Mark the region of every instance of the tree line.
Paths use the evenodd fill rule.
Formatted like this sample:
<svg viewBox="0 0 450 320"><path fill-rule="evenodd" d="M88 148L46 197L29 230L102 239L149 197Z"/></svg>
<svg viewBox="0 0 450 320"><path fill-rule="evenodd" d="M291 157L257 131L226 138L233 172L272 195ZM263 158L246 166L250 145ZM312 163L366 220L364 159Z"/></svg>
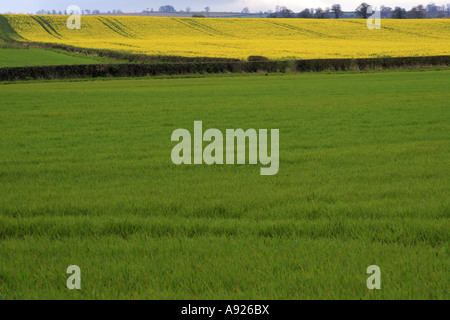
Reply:
<svg viewBox="0 0 450 320"><path fill-rule="evenodd" d="M93 10L85 9L83 10L82 11L82 15L98 15L103 13L112 14L122 14L123 12L122 10L118 9L113 10L104 12L102 12L99 10ZM66 15L68 14L66 10L62 11L62 10L40 10L35 13L38 15Z"/></svg>
<svg viewBox="0 0 450 320"><path fill-rule="evenodd" d="M369 3L363 3L357 7L354 12L344 12L342 9L340 4L334 4L330 7L326 8L307 8L300 12L296 13L286 7L278 7L276 12L269 13L268 18L315 18L319 19L342 18L360 18L367 19L372 14ZM439 6L433 3L426 6L419 5L412 8L408 11L404 8L398 6L393 9L393 8L385 6L381 6L379 10L382 19L413 19L436 18L445 18L450 17L450 4L443 6Z"/></svg>
<svg viewBox="0 0 450 320"><path fill-rule="evenodd" d="M271 11L263 13L259 13L261 17L266 16L269 18L314 18L318 19L345 18L361 18L366 19L372 14L369 11L370 4L364 2L351 12L344 12L339 4L334 4L330 7L324 8L307 8L302 11L297 13L284 6L277 6L275 13ZM408 11L404 8L397 6L393 8L385 6L381 6L379 10L382 18L387 19L399 19L450 18L450 4L440 6L433 3L426 5L418 5L413 7ZM83 15L96 15L104 13L111 14L120 14L124 12L120 9L104 12L97 10L90 10L86 9L81 11ZM38 14L61 15L67 15L67 11L47 10L40 10L35 13ZM178 11L170 5L160 6L158 12L167 13L173 13ZM249 7L245 7L241 13L245 15L250 13ZM142 13L149 13L155 10L146 8ZM204 10L207 14L211 11L207 6ZM186 7L186 13L190 12L192 8Z"/></svg>

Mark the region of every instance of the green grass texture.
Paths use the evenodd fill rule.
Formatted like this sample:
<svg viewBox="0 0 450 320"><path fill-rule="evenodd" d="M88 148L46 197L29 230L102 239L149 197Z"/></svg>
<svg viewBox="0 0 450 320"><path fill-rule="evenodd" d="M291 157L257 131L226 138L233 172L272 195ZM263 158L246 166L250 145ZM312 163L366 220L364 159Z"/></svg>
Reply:
<svg viewBox="0 0 450 320"><path fill-rule="evenodd" d="M0 67L15 67L34 66L57 65L89 64L101 63L99 61L88 57L78 57L49 50L34 48L29 49L0 49Z"/></svg>
<svg viewBox="0 0 450 320"><path fill-rule="evenodd" d="M449 229L450 73L449 69L437 71L395 71L356 73L222 76L193 78L135 79L102 81L26 82L0 85L0 299L449 299ZM260 176L260 165L174 165L171 160L171 134L175 129L184 128L192 132L195 120L202 120L204 129L280 129L280 169L276 176ZM82 290L68 290L66 268L73 263L81 268ZM377 264L381 270L381 290L368 290L366 268Z"/></svg>

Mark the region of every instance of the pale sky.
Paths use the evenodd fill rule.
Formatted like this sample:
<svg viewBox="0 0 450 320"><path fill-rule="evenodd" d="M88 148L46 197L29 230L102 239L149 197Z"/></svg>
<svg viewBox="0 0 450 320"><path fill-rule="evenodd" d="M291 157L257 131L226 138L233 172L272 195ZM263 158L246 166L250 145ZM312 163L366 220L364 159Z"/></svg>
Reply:
<svg viewBox="0 0 450 320"><path fill-rule="evenodd" d="M362 1L378 7L382 5L393 7L398 6L404 7L408 9L419 4L427 4L433 1L407 0L149 0L68 0L0 0L0 12L33 13L41 9L50 10L64 10L70 5L77 5L84 9L107 11L107 10L120 9L125 12L140 12L146 8L153 8L156 12L160 6L168 4L173 5L177 11L182 10L189 6L192 11L202 11L207 6L211 7L211 11L230 11L239 12L245 7L249 7L251 12L274 10L277 5L284 6L297 12L307 8L329 7L335 3L341 4L342 8L347 11L354 10ZM444 0L440 1L436 1L436 4L443 5L450 2L450 0Z"/></svg>

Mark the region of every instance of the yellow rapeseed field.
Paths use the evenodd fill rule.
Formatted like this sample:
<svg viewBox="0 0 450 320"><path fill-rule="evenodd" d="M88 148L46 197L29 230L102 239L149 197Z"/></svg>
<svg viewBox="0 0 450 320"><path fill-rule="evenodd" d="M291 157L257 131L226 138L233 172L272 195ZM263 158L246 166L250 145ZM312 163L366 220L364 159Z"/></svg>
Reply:
<svg viewBox="0 0 450 320"><path fill-rule="evenodd" d="M69 30L66 25L67 16L4 15L17 34L18 40L64 44L86 48L105 49L155 55L164 55L245 58L251 55L260 55L277 59L294 58L304 59L313 58L340 58L402 56L446 55L450 54L450 19L418 20L382 20L382 28L371 30L367 28L365 20L359 19L279 19L183 18L88 16L81 16L81 30Z"/></svg>

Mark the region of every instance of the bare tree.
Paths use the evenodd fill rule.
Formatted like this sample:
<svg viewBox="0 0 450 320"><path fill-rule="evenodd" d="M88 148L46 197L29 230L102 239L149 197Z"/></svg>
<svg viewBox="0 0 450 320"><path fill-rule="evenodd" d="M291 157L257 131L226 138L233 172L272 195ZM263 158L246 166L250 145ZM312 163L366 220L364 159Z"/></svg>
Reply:
<svg viewBox="0 0 450 320"><path fill-rule="evenodd" d="M186 12L189 13L190 13L191 9L189 6L187 7L186 8Z"/></svg>
<svg viewBox="0 0 450 320"><path fill-rule="evenodd" d="M369 11L370 5L366 3L362 3L362 4L356 8L355 12L357 17L364 19L366 19L368 18L370 13Z"/></svg>
<svg viewBox="0 0 450 320"><path fill-rule="evenodd" d="M341 8L341 5L339 4L336 4L332 5L331 11L332 11L336 19L339 19L343 12Z"/></svg>
<svg viewBox="0 0 450 320"><path fill-rule="evenodd" d="M395 9L393 10L391 18L396 19L405 19L407 15L407 13L405 9L400 7L395 7Z"/></svg>
<svg viewBox="0 0 450 320"><path fill-rule="evenodd" d="M327 18L327 12L322 9L323 8L318 8L316 9L315 10L314 17L318 19L323 19Z"/></svg>
<svg viewBox="0 0 450 320"><path fill-rule="evenodd" d="M409 17L415 19L422 19L426 17L426 11L423 5L419 5L417 6L412 8L408 13Z"/></svg>
<svg viewBox="0 0 450 320"><path fill-rule="evenodd" d="M159 12L169 13L170 12L174 12L176 11L174 7L170 5L164 5L166 6L162 6L159 8Z"/></svg>
<svg viewBox="0 0 450 320"><path fill-rule="evenodd" d="M249 12L250 12L248 7L244 7L246 8L243 8L241 13L245 14L249 14Z"/></svg>
<svg viewBox="0 0 450 320"><path fill-rule="evenodd" d="M305 9L296 15L298 16L296 17L301 18L313 18L313 14L311 13L310 9Z"/></svg>
<svg viewBox="0 0 450 320"><path fill-rule="evenodd" d="M381 18L386 19L387 19L391 18L392 12L392 8L388 7L382 5L380 9L380 12Z"/></svg>
<svg viewBox="0 0 450 320"><path fill-rule="evenodd" d="M434 3L431 3L427 5L427 9L428 15L430 18L434 18L438 15L439 11L439 7Z"/></svg>
<svg viewBox="0 0 450 320"><path fill-rule="evenodd" d="M269 14L268 17L269 18L293 18L295 17L295 13L291 10L285 7L281 7L281 10L277 12Z"/></svg>

